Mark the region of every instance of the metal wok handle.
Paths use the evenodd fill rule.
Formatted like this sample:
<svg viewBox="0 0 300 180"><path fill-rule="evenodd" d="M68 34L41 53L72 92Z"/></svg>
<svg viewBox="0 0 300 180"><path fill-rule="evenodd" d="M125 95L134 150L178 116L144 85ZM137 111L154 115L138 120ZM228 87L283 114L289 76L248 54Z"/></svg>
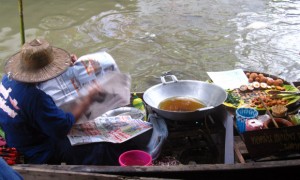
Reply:
<svg viewBox="0 0 300 180"><path fill-rule="evenodd" d="M178 82L178 81L175 75L165 75L160 77L163 84L167 84L174 83ZM168 81L166 81L166 77L170 77L172 80Z"/></svg>
<svg viewBox="0 0 300 180"><path fill-rule="evenodd" d="M200 111L209 110L215 108L213 106L210 106L202 108L196 110L196 111Z"/></svg>

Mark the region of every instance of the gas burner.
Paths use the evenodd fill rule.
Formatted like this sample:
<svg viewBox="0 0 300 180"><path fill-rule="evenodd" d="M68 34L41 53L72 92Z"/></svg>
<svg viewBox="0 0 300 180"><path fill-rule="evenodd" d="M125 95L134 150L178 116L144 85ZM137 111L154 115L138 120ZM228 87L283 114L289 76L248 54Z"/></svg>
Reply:
<svg viewBox="0 0 300 180"><path fill-rule="evenodd" d="M220 130L220 129L224 128L223 124L219 121L218 122L218 117L213 117L215 116L208 115L201 119L195 121L185 120L187 121L182 121L165 119L165 121L168 127L168 131L171 132L175 132L185 130L197 130L199 129L207 131L209 133L213 133Z"/></svg>
<svg viewBox="0 0 300 180"><path fill-rule="evenodd" d="M223 148L224 144L220 144L221 140L219 139L224 138L225 129L223 125L216 120L215 120L210 116L203 119L196 121L179 121L165 120L168 128L169 134L167 140L164 145L162 150L160 159L164 159L164 157L172 157L176 160L180 162L180 164L213 164L219 162L220 164L223 160Z"/></svg>
<svg viewBox="0 0 300 180"><path fill-rule="evenodd" d="M199 121L201 120L195 121L188 121L190 120L184 121L178 121L177 119L177 121L165 119L167 125L170 130L174 129L189 128L195 128L202 127L204 122L205 121Z"/></svg>

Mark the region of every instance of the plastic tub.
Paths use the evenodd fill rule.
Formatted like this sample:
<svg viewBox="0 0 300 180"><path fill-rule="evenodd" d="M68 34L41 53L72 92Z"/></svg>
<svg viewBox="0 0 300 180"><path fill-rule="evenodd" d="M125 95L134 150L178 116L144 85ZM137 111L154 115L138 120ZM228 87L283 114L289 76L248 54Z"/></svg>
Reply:
<svg viewBox="0 0 300 180"><path fill-rule="evenodd" d="M250 119L256 119L256 118L258 115L258 111L256 109L252 108L238 108L236 111L236 121L237 127L240 133L241 133L245 132L246 128L246 121Z"/></svg>
<svg viewBox="0 0 300 180"><path fill-rule="evenodd" d="M152 158L150 154L144 151L138 150L132 150L122 153L119 157L119 164L122 166L151 166L152 164Z"/></svg>

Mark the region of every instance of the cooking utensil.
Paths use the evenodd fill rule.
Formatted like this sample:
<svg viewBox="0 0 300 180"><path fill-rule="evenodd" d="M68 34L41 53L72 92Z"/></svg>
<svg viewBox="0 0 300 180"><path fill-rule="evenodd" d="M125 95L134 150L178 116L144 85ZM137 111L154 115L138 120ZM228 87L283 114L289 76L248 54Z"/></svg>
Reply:
<svg viewBox="0 0 300 180"><path fill-rule="evenodd" d="M271 90L266 93L270 94L270 95L275 98L279 98L289 96L299 96L300 94L300 92L298 91L294 92L296 91L283 91Z"/></svg>
<svg viewBox="0 0 300 180"><path fill-rule="evenodd" d="M162 75L161 78L161 83L151 87L145 91L143 95L143 99L148 107L149 106L155 112L162 117L171 120L183 120L187 121L192 120L198 120L204 117L210 113L214 110L219 106L223 104L227 97L226 91L219 86L211 83L201 81L189 80L179 80L173 75ZM159 105L163 100L173 97L187 97L196 99L203 103L207 107L198 109L195 111L184 111L180 112L176 111L168 111L159 109Z"/></svg>
<svg viewBox="0 0 300 180"><path fill-rule="evenodd" d="M262 99L260 97L260 100L266 110L266 111L270 117L273 123L276 128L280 128L279 127L273 116L270 112L269 110Z"/></svg>
<svg viewBox="0 0 300 180"><path fill-rule="evenodd" d="M300 92L298 91L294 92L296 91L284 91L270 90L271 91L267 91L267 93L272 95L283 94L300 95Z"/></svg>

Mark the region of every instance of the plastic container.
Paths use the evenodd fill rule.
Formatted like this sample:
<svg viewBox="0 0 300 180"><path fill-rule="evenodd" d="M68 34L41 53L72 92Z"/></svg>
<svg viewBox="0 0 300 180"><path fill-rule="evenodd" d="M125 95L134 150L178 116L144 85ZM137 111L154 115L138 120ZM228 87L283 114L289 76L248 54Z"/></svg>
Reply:
<svg viewBox="0 0 300 180"><path fill-rule="evenodd" d="M119 164L122 166L151 166L152 164L152 156L148 153L144 151L138 150L132 150L122 153L119 157Z"/></svg>
<svg viewBox="0 0 300 180"><path fill-rule="evenodd" d="M274 105L276 106L272 106L271 109L273 117L276 117L281 118L286 117L288 108L286 106L282 105Z"/></svg>
<svg viewBox="0 0 300 180"><path fill-rule="evenodd" d="M143 112L140 110L136 108L132 107L121 107L119 108L118 108L108 111L102 115L102 116L106 117L127 115L130 115L132 119L138 119L143 120L144 116L145 116Z"/></svg>
<svg viewBox="0 0 300 180"><path fill-rule="evenodd" d="M258 111L256 109L252 108L238 108L236 111L236 124L239 132L241 133L245 132L246 128L246 121L250 119L256 119L258 115Z"/></svg>

